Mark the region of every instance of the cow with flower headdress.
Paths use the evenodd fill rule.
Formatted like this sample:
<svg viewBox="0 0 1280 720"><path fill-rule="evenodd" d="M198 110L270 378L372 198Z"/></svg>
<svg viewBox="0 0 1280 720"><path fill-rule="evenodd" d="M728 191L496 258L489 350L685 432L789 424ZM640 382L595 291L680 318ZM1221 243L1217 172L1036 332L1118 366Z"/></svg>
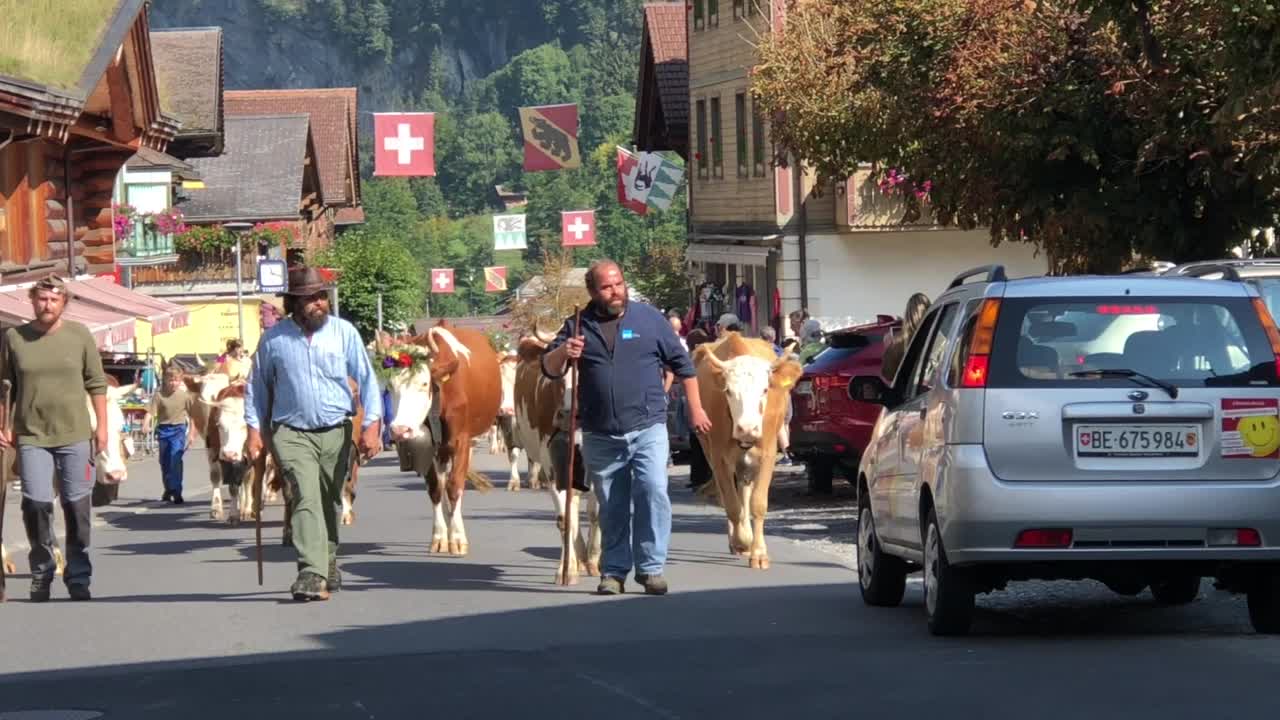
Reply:
<svg viewBox="0 0 1280 720"><path fill-rule="evenodd" d="M401 468L414 470L424 477L433 507L433 527L431 551L465 555L469 547L462 516L463 493L468 479L477 489L488 490L493 484L470 469L473 438L484 436L499 415L502 391L498 357L486 335L473 329L452 327L442 321L422 335L397 342L387 339L379 344L372 362L381 382L390 390L392 405L390 433L401 454Z"/></svg>

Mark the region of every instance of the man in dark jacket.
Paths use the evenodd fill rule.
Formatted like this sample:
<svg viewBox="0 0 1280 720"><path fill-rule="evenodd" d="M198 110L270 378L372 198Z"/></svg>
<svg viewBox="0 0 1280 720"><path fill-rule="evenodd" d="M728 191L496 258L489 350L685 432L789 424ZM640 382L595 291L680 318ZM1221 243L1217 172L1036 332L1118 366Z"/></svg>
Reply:
<svg viewBox="0 0 1280 720"><path fill-rule="evenodd" d="M663 371L670 369L683 386L692 427L705 434L712 425L701 404L693 364L669 323L657 309L644 303L628 301L627 286L617 263L602 259L589 266L585 281L592 301L582 315L581 333L575 336L571 317L543 356L542 369L549 378L563 377L570 359L579 359L579 410L583 452L587 473L599 500L602 537L602 577L597 593L611 595L623 592L625 578L634 567L637 580L649 594L665 594L668 587L663 575L671 528L671 506L667 491L668 442Z"/></svg>

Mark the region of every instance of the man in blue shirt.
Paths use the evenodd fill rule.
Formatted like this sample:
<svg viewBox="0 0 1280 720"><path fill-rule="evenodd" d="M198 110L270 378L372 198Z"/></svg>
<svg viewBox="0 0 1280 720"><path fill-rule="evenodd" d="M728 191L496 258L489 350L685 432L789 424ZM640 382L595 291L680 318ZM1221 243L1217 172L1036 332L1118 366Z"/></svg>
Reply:
<svg viewBox="0 0 1280 720"><path fill-rule="evenodd" d="M704 433L710 430L711 422L702 407L693 364L666 318L653 306L628 300L627 286L619 266L611 260L598 260L589 267L585 278L591 302L582 314L582 333L574 335L573 318L569 318L541 360L544 374L552 378L563 377L570 359L578 359L579 409L585 467L599 501L602 538L602 577L597 592L608 596L623 592L625 579L634 566L637 580L650 595L666 594L668 587L663 575L671 529L671 506L667 492L669 443L666 426L666 396L663 371L670 369L683 385L691 426Z"/></svg>
<svg viewBox="0 0 1280 720"><path fill-rule="evenodd" d="M350 464L355 405L347 378L355 379L364 413L359 444L360 453L368 458L381 451L380 428L382 405L373 369L358 332L349 322L329 315L328 285L315 269L300 267L290 270L285 300L287 319L269 328L259 342L246 395L245 412L250 460L258 459L266 436L292 495L293 542L298 554L298 576L290 591L296 601L324 600L341 586L336 561L338 546L338 521L336 509Z"/></svg>

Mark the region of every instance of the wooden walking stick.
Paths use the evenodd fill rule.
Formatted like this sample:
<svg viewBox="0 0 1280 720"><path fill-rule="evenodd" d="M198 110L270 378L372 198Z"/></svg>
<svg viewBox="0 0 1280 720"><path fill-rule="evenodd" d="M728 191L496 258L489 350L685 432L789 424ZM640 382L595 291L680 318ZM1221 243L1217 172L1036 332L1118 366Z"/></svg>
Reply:
<svg viewBox="0 0 1280 720"><path fill-rule="evenodd" d="M12 382L6 378L0 381L0 388L3 395L4 423L0 428L0 432L4 432L6 438L11 439L10 429L12 428L12 406L11 402ZM3 530L8 488L12 480L9 470L12 466L12 462L6 462L6 467L0 470L0 541L3 537ZM0 560L0 603L6 602L6 571L2 557ZM13 456L16 450L12 449L10 453L0 453L0 462L4 462Z"/></svg>
<svg viewBox="0 0 1280 720"><path fill-rule="evenodd" d="M566 492L565 509L565 518L563 534L563 557L565 561L561 582L567 585L571 574L570 564L572 544L571 529L571 518L575 518L574 489L573 479L576 445L575 439L576 429L576 418L578 403L578 359L572 357L570 367L571 395L567 442L569 447L565 477ZM578 337L580 333L581 308L575 305L573 337Z"/></svg>

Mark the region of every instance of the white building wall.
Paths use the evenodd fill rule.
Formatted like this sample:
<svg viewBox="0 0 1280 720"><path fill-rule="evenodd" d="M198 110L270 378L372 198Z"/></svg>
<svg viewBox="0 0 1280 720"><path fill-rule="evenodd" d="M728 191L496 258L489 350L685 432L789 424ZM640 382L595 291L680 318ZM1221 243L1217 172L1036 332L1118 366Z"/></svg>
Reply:
<svg viewBox="0 0 1280 720"><path fill-rule="evenodd" d="M1043 252L1037 257L1034 246L1024 243L1007 243L992 248L987 231L905 231L809 234L807 242L809 313L825 325L842 326L873 321L877 314L900 316L911 293L924 292L931 300L939 296L958 273L976 266L998 263L1003 264L1009 277L1044 275L1048 268ZM784 315L800 307L798 243L795 235L783 238L782 260L779 269L779 287Z"/></svg>

